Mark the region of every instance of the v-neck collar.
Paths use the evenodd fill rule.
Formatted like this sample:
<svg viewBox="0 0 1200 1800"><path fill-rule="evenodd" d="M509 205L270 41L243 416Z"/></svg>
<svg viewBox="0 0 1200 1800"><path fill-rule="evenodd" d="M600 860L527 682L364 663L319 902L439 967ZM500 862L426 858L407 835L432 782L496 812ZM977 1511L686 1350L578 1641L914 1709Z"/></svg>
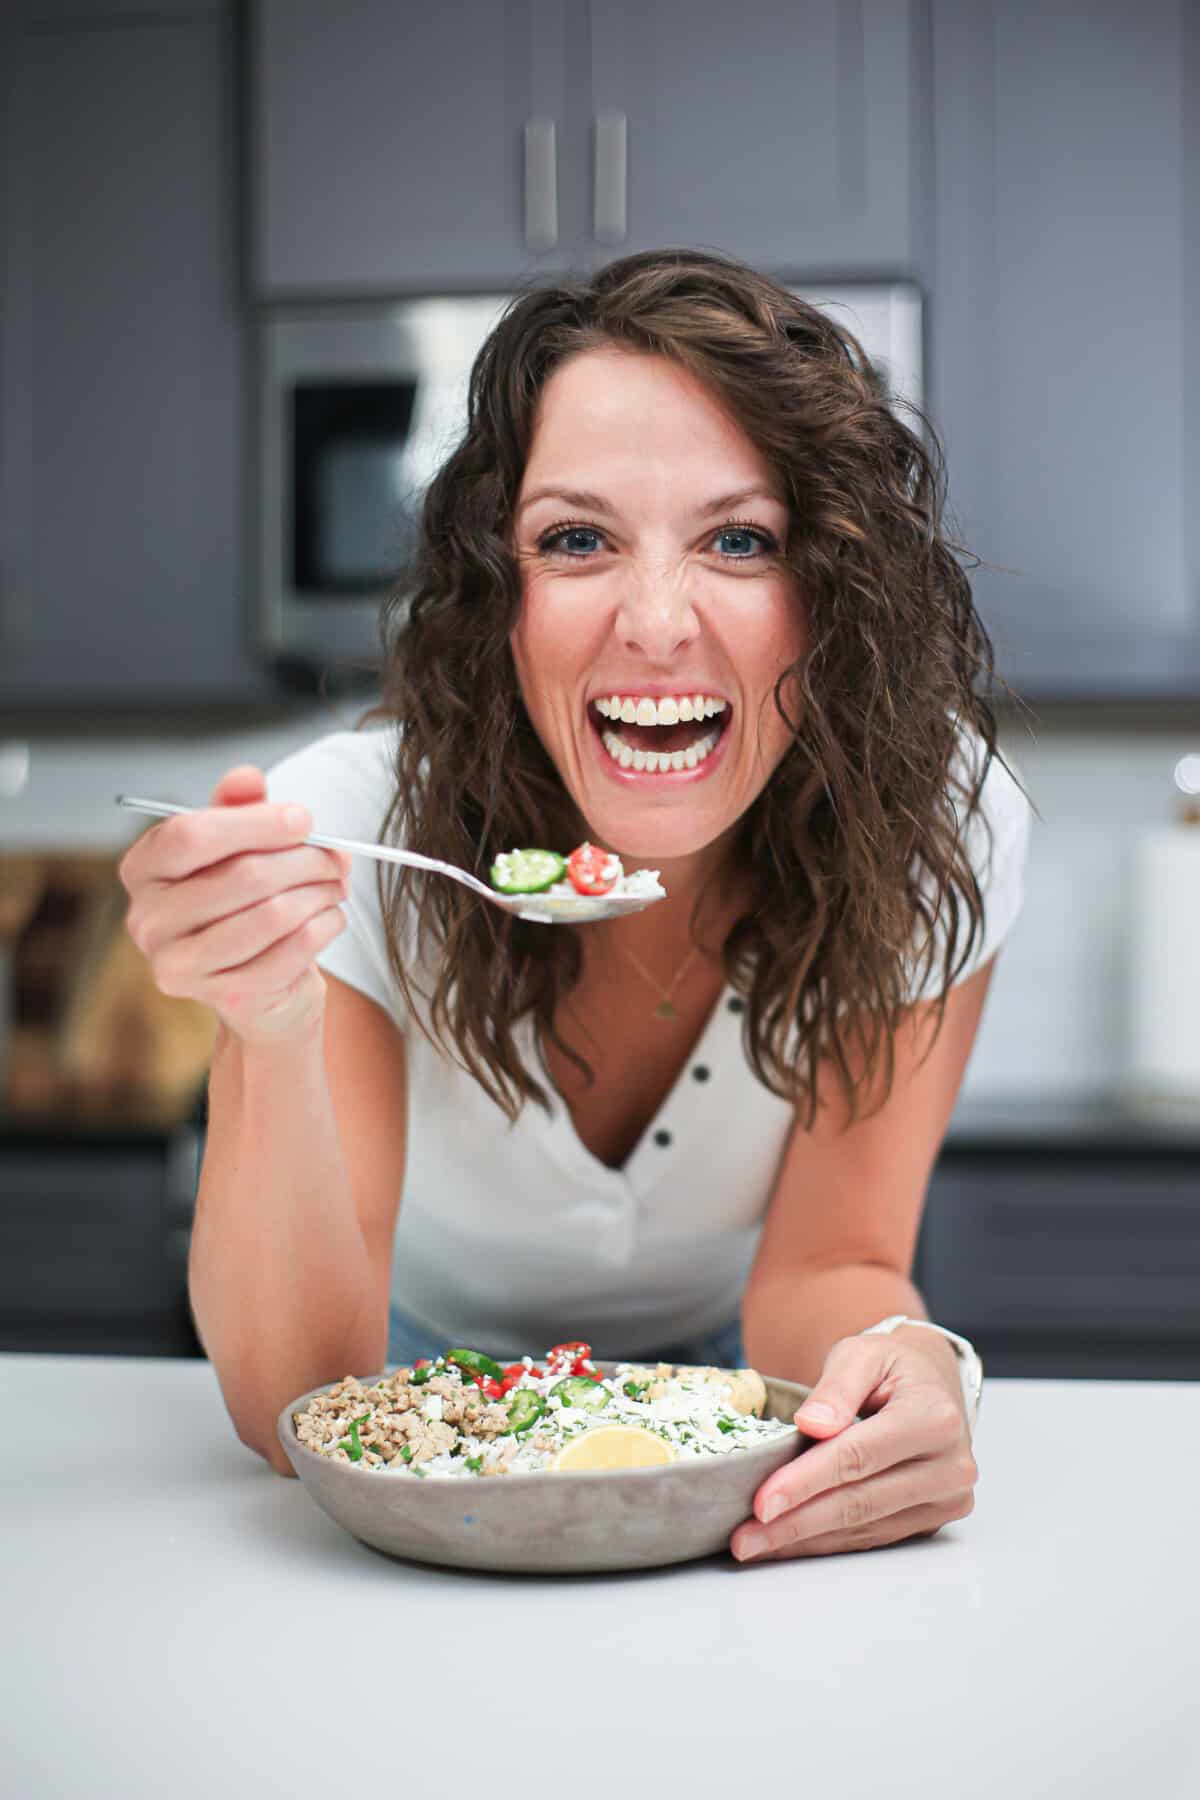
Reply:
<svg viewBox="0 0 1200 1800"><path fill-rule="evenodd" d="M740 1053L740 1032L730 1002L737 997L728 982L720 990L699 1037L678 1075L622 1166L613 1169L590 1151L580 1138L565 1099L551 1088L551 1113L534 1108L545 1149L572 1178L616 1200L642 1195L666 1175L671 1164L670 1143L665 1147L656 1141L656 1134L666 1130L666 1120L678 1121L695 1114L708 1098L708 1090L695 1083L691 1072L696 1065L721 1061L713 1053L723 1037L732 1038ZM525 1052L536 1067L537 1049L532 1020L521 1021Z"/></svg>

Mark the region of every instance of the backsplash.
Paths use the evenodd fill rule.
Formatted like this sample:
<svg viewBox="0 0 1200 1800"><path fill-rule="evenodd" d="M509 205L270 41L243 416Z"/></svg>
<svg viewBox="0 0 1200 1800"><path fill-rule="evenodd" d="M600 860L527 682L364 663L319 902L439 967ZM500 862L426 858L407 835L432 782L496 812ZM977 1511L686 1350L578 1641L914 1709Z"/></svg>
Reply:
<svg viewBox="0 0 1200 1800"><path fill-rule="evenodd" d="M1039 724L1036 734L1012 728L1001 739L1042 816L1034 824L1024 911L1001 957L963 1098L1088 1097L1111 1091L1122 1081L1126 1054L1131 854L1140 831L1172 817L1172 771L1181 754L1200 748L1200 732L1189 739L1181 730L1119 732ZM118 791L202 804L221 773L236 762L268 765L319 735L354 726L362 706L324 704L280 724L190 735L35 739L30 743L28 777L18 793L23 747L0 744L0 851L37 848L118 849L144 827L112 803Z"/></svg>

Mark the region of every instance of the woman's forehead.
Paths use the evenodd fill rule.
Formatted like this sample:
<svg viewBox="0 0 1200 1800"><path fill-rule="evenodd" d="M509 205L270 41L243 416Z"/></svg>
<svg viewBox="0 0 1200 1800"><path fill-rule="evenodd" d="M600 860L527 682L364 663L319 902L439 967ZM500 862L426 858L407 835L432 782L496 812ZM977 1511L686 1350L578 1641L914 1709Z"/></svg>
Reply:
<svg viewBox="0 0 1200 1800"><path fill-rule="evenodd" d="M605 347L580 353L556 368L541 396L521 487L520 507L547 491L584 493L591 501L616 501L620 489L628 497L645 482L686 488L697 507L712 505L720 496L759 497L785 505L777 477L760 450L699 379L665 357Z"/></svg>

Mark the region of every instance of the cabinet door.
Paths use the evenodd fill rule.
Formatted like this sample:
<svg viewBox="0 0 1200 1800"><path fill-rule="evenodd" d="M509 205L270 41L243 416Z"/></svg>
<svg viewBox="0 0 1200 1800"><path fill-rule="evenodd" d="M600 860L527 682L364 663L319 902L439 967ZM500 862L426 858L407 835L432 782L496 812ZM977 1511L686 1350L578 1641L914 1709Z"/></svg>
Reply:
<svg viewBox="0 0 1200 1800"><path fill-rule="evenodd" d="M722 0L595 0L591 9L595 195L602 256L672 245L722 249L766 270L824 277L909 272L913 257L913 91L915 56L911 0L756 0L732 13ZM628 173L626 230L621 233L619 163L623 130Z"/></svg>
<svg viewBox="0 0 1200 1800"><path fill-rule="evenodd" d="M562 142L565 9L551 0L455 0L455 5L400 6L393 0L257 0L251 15L254 282L261 297L354 296L487 286L516 281L536 268L558 266L570 252L555 189ZM530 180L526 181L526 127L532 123ZM546 210L557 214L558 233L550 232Z"/></svg>
<svg viewBox="0 0 1200 1800"><path fill-rule="evenodd" d="M1003 671L1018 691L1033 697L1200 694L1200 528L1194 490L1200 459L1200 357L1194 320L1200 257L1200 10L1188 0L1105 0L1086 6L1030 0L934 0L932 27L938 182L930 353L936 422L946 439L951 496L967 546L993 566L971 574L976 597L994 634Z"/></svg>
<svg viewBox="0 0 1200 1800"><path fill-rule="evenodd" d="M233 257L233 18L228 7L147 17L136 14L4 22L3 75L10 179L5 197L1 490L6 518L0 581L0 703L7 713L70 706L90 710L166 703L259 700L273 688L249 646L240 552L242 342Z"/></svg>

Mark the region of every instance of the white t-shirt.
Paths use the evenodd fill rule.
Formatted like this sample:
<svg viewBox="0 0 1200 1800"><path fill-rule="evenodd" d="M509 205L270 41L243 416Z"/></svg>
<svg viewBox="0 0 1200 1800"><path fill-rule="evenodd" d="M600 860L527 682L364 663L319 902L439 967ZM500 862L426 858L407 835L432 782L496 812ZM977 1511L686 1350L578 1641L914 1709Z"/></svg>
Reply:
<svg viewBox="0 0 1200 1800"><path fill-rule="evenodd" d="M561 1100L549 1115L528 1102L513 1125L467 1072L433 1046L409 1016L389 967L374 861L354 858L345 929L317 958L322 968L380 1004L406 1038L409 1087L407 1163L394 1247L392 1303L445 1342L481 1343L502 1359L520 1355L530 1346L583 1337L598 1355L636 1356L664 1343L687 1341L724 1326L737 1313L776 1173L794 1119L793 1109L757 1081L741 1050L741 1002L726 988L687 1063L623 1168L608 1168L584 1147ZM267 774L270 799L303 801L318 831L377 842L392 789L392 726L330 734L284 759ZM982 799L995 839L990 857L983 820L972 820L967 841L986 902L986 932L959 981L994 955L1020 911L1029 814L1027 801L1004 767L991 764ZM519 1040L531 1067L537 1067L530 1024L523 1020Z"/></svg>

